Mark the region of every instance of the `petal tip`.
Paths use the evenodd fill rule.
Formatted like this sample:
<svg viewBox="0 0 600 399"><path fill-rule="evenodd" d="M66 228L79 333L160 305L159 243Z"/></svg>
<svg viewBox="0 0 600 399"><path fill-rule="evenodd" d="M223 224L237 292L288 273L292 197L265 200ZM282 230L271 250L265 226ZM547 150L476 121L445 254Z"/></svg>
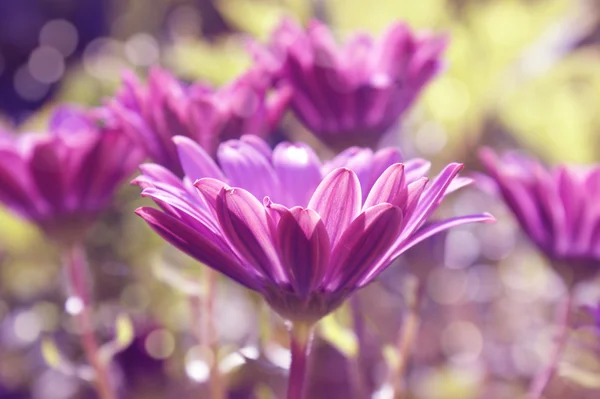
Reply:
<svg viewBox="0 0 600 399"><path fill-rule="evenodd" d="M154 208L148 207L139 207L133 212L137 215L145 219L148 214L153 211L148 211L151 210L155 210Z"/></svg>
<svg viewBox="0 0 600 399"><path fill-rule="evenodd" d="M184 144L186 144L193 141L188 137L180 135L176 135L171 138L172 142L177 145Z"/></svg>
<svg viewBox="0 0 600 399"><path fill-rule="evenodd" d="M497 221L497 220L492 214L485 212L481 215L483 216L482 222L487 223L496 223Z"/></svg>

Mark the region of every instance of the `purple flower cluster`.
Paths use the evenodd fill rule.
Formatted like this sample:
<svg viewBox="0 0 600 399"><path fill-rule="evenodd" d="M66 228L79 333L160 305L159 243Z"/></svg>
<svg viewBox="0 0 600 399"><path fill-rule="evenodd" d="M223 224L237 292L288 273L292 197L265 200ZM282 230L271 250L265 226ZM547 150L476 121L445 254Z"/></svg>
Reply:
<svg viewBox="0 0 600 399"><path fill-rule="evenodd" d="M98 377L97 388L103 398L112 398L111 377L90 332L91 321L87 313L89 291L82 273L85 263L79 245L87 229L109 205L120 184L139 166L142 173L132 181L160 208L142 207L135 212L163 239L198 262L259 294L290 325L292 358L289 398L301 398L312 327L357 291L372 282L406 251L435 234L469 223L495 221L486 213L431 220L447 195L471 183L471 179L457 176L464 165L452 162L429 180L430 161L404 158L397 148L379 148L382 138L397 122L441 68L446 37L416 34L403 23L393 24L378 41L361 34L339 46L326 26L313 20L306 30L287 19L275 31L269 45L252 47L256 65L224 87L212 88L198 81L187 85L159 67L152 68L144 83L132 73L125 74L120 91L101 108L86 110L65 107L55 110L46 133L31 134L0 133L0 202L16 214L37 225L47 237L65 247L67 270L76 296L84 299L80 322L85 334L86 354ZM600 261L600 169L561 166L550 172L533 159L513 154L501 157L484 148L480 156L496 189L534 244L547 256L568 285L587 279L597 272ZM273 134L287 109L319 139L320 149L288 140L277 143ZM316 154L333 151L337 154L325 162Z"/></svg>

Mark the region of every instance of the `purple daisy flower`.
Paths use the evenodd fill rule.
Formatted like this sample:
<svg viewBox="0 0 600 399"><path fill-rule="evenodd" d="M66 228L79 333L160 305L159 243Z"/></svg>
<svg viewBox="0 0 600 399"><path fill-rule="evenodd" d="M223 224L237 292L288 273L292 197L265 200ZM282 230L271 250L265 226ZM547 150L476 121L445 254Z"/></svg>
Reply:
<svg viewBox="0 0 600 399"><path fill-rule="evenodd" d="M143 151L135 147L130 137L111 127L109 119L101 128L96 111L88 113L69 107L61 107L53 114L48 133L16 135L0 133L0 202L19 216L36 224L52 239L67 244L80 237L82 233L109 204L114 192L123 179L131 174L143 158Z"/></svg>
<svg viewBox="0 0 600 399"><path fill-rule="evenodd" d="M179 163L176 149L171 139L177 135L186 136L197 142L210 154L214 154L220 142L232 138L237 138L244 134L251 134L266 137L276 126L286 108L290 95L289 89L281 89L269 94L270 80L264 70L252 69L229 84L219 89L213 89L199 83L186 87L167 71L154 67L149 74L147 84L143 85L132 72L125 75L122 89L108 106L125 129L137 137L146 146L149 157L155 162L182 176L183 172Z"/></svg>
<svg viewBox="0 0 600 399"><path fill-rule="evenodd" d="M273 33L271 43L267 49L251 44L251 50L259 63L273 72L280 84L293 87L291 107L301 122L324 142L335 149L341 149L353 145L373 147L415 100L425 86L440 71L442 64L441 55L447 43L446 37L426 35L418 36L403 23L394 23L378 41L365 34L356 35L341 46L337 45L329 29L319 21L311 21L306 31L290 19L286 19Z"/></svg>
<svg viewBox="0 0 600 399"><path fill-rule="evenodd" d="M217 153L219 168L206 151L184 136L175 138L186 177L182 181L160 165L142 165L143 175L134 181L144 188L143 195L152 198L163 210L143 206L136 211L156 232L173 245L194 258L249 288L262 294L271 307L283 317L294 322L312 324L336 308L353 292L372 281L399 255L425 238L451 227L473 222L494 220L489 214L464 216L446 220L420 229L448 192L469 182L457 179L461 164L449 164L430 185L425 177L429 164L420 159L399 164L399 152L388 148L375 153L370 150L352 149L323 166L311 149L303 144L281 143L273 151L257 136L245 136L240 140L231 140L221 145Z"/></svg>
<svg viewBox="0 0 600 399"><path fill-rule="evenodd" d="M578 167L561 165L550 171L532 158L512 152L499 158L489 147L480 151L480 158L506 204L511 210L530 239L550 260L553 266L569 284L586 279L597 272L600 265L600 182L600 167Z"/></svg>

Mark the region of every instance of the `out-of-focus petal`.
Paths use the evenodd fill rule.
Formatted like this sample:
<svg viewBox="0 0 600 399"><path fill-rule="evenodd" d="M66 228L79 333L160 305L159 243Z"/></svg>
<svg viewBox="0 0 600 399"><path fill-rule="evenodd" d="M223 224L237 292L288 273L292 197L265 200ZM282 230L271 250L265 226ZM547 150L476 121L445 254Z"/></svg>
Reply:
<svg viewBox="0 0 600 399"><path fill-rule="evenodd" d="M189 138L184 136L176 136L172 139L177 148L180 162L186 176L194 181L194 180L207 177L224 180L225 177L212 158L198 144Z"/></svg>
<svg viewBox="0 0 600 399"><path fill-rule="evenodd" d="M62 168L66 157L65 149L57 143L60 139L50 138L42 143L40 142L33 150L30 165L30 173L41 195L56 209L60 209L64 206L63 199L67 189L66 184L65 177L66 171Z"/></svg>
<svg viewBox="0 0 600 399"><path fill-rule="evenodd" d="M253 51L258 64L265 70L275 71L272 78L282 87L291 87L292 91L290 106L299 120L314 134L333 149L339 150L356 145L374 148L384 134L390 130L418 96L424 87L441 69L441 56L444 40L437 36L429 35L418 38L404 23L394 23L380 39L373 39L364 34L352 37L344 44L338 45L328 27L313 19L305 30L293 22L285 21L274 31L269 47L259 52L254 44Z"/></svg>

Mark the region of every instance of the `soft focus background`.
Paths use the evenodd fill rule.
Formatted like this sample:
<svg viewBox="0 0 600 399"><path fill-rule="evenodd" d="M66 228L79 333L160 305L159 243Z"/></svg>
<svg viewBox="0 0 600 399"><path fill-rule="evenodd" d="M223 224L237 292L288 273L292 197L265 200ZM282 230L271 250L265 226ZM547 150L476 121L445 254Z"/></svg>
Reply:
<svg viewBox="0 0 600 399"><path fill-rule="evenodd" d="M413 27L449 33L446 71L434 81L387 144L400 145L406 156L423 156L432 160L436 172L444 162L455 161L466 163L467 174L479 170L474 150L483 144L499 148L524 148L548 162L590 163L600 161L600 2L589 0L445 0L393 1L331 0L0 0L0 121L7 128L25 131L43 128L49 110L60 101L97 106L119 86L121 72L128 67L143 75L150 65L161 64L189 82L198 79L221 85L243 71L251 61L245 49L248 36L264 40L285 14L305 22L314 14L332 26L341 39L358 30L379 33L392 21L404 19ZM411 273L423 278L426 296L422 325L409 367L408 390L413 399L520 398L532 374L543 364L551 344L553 312L565 288L525 238L503 204L472 187L453 196L443 211L453 215L488 210L500 221L494 225L468 225L432 239L407 254L385 277L360 294L371 338L392 347L406 310L402 293ZM90 232L87 243L94 273L99 322L106 341L114 335L115 316L123 310L132 318L137 337L131 347L117 357L116 371L124 383L126 398L205 398L206 356L193 337L187 292L196 292L200 276L193 263L165 245L132 211L148 201L140 199L138 187L124 187L114 206ZM65 362L80 363L81 355L63 295L58 254L34 229L0 209L0 398L93 398L88 386L76 378L46 366L40 344L43 337L52 336ZM219 340L226 356L222 366L232 387L231 398L276 398L286 382L280 365L286 365L286 339L282 322L268 315L247 291L227 281L220 281L217 302ZM547 398L600 398L600 348L584 314L579 316L576 333L569 342L561 372L564 378L553 380ZM345 307L324 322L316 347L312 396L317 398L330 387L340 387L339 399L348 396L342 353L353 354L355 343L348 326L348 311ZM577 288L577 305L594 304L600 299L598 281ZM384 357L371 356L374 382L384 377ZM292 120L283 123L296 138L303 135ZM257 358L259 336L266 355ZM240 347L249 359L246 366L237 351Z"/></svg>

